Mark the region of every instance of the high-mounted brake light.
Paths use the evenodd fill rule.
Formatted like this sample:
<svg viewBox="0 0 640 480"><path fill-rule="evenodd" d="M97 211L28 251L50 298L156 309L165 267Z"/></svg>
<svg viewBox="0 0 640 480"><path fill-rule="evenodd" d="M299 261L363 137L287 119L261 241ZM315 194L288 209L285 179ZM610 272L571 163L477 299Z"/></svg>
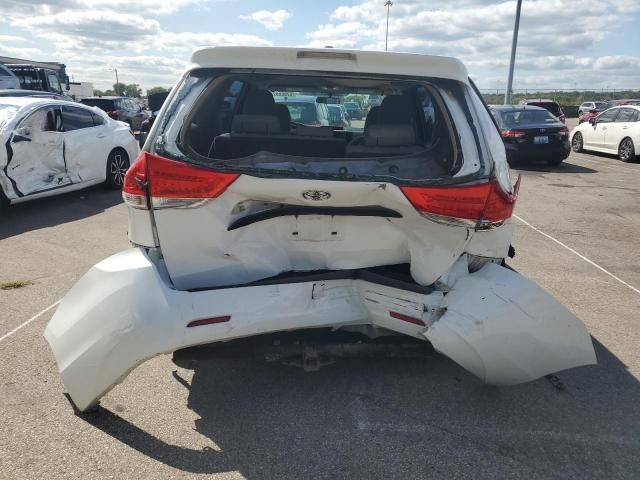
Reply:
<svg viewBox="0 0 640 480"><path fill-rule="evenodd" d="M519 130L515 130L505 129L500 132L502 138L521 138L525 136L526 132Z"/></svg>
<svg viewBox="0 0 640 480"><path fill-rule="evenodd" d="M503 191L497 180L493 179L489 182L479 184L424 187L400 187L407 198L417 210L433 219L449 223L453 220L460 220L467 224L472 224L481 229L500 225L507 219L511 217L516 201L520 183L519 178L512 193L507 193Z"/></svg>
<svg viewBox="0 0 640 480"><path fill-rule="evenodd" d="M239 174L222 173L176 161L171 160L146 152L142 152L137 160L128 171L123 185L123 197L126 203L135 208L148 208L146 201L146 195L150 196L150 203L153 209L170 208L189 208L196 207L222 194L230 184L238 178ZM139 195L145 195L145 204L139 200Z"/></svg>

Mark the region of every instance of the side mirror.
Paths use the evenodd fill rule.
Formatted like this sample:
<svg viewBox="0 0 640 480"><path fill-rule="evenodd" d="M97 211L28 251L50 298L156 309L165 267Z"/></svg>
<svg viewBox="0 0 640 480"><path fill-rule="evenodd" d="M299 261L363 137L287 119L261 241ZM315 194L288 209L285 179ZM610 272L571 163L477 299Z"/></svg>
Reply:
<svg viewBox="0 0 640 480"><path fill-rule="evenodd" d="M26 142L30 142L31 140L30 135L30 131L26 128L22 128L16 129L12 138L12 143Z"/></svg>
<svg viewBox="0 0 640 480"><path fill-rule="evenodd" d="M597 118L595 117L593 117L589 119L589 122L590 124L595 126L597 122Z"/></svg>

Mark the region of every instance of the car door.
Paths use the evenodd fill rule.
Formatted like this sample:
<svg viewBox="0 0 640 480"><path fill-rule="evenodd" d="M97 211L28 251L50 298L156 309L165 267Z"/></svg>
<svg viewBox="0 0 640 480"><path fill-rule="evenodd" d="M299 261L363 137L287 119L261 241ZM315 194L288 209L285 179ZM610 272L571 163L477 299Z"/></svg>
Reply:
<svg viewBox="0 0 640 480"><path fill-rule="evenodd" d="M17 196L20 197L40 192L63 187L72 183L67 173L63 145L63 135L60 130L61 124L61 114L59 106L48 105L41 107L25 116L16 126L6 146L8 155L6 173Z"/></svg>
<svg viewBox="0 0 640 480"><path fill-rule="evenodd" d="M106 173L106 160L109 152L105 150L105 140L107 136L104 125L100 126L95 125L91 110L85 107L64 105L62 108L65 152L68 174L74 183L82 183L105 177Z"/></svg>
<svg viewBox="0 0 640 480"><path fill-rule="evenodd" d="M629 130L632 126L633 121L635 117L635 109L624 107L619 109L619 113L616 117L614 122L609 125L605 134L604 148L614 154L618 154L618 147L623 138L629 135Z"/></svg>
<svg viewBox="0 0 640 480"><path fill-rule="evenodd" d="M594 123L589 123L583 131L584 148L589 149L589 148L604 149L605 147L605 136L608 130L615 121L619 111L619 108L612 108L602 113L596 118Z"/></svg>

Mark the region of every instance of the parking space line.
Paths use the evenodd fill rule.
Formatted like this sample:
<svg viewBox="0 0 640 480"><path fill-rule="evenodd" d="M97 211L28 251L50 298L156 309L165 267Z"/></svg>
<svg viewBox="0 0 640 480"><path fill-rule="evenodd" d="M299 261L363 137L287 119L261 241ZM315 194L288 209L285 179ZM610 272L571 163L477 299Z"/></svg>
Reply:
<svg viewBox="0 0 640 480"><path fill-rule="evenodd" d="M599 167L611 169L618 171L624 171L632 173L639 173L640 169L636 169L632 167L626 167L623 165L617 165L606 163L606 160L602 159L595 160L591 158L587 158L579 154L578 154L573 157L575 159L581 160L592 163L599 166ZM569 157L570 160L572 157Z"/></svg>
<svg viewBox="0 0 640 480"><path fill-rule="evenodd" d="M58 305L63 299L60 299L35 315L4 335L0 338L0 342L1 342L12 335L20 330L38 318L42 315Z"/></svg>
<svg viewBox="0 0 640 480"><path fill-rule="evenodd" d="M640 289L637 288L623 280L614 274L610 272L596 263L559 240L537 228L517 215L513 215L513 217L520 221L520 222L553 241L571 252L580 258L598 269L609 276L638 294L640 294Z"/></svg>

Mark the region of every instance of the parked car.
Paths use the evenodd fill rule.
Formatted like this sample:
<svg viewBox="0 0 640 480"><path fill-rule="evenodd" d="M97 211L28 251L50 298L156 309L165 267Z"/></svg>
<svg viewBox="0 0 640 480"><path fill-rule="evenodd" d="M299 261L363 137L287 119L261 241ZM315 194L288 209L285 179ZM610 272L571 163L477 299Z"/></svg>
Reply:
<svg viewBox="0 0 640 480"><path fill-rule="evenodd" d="M278 331L327 327L373 336L403 334L425 340L488 384L509 385L532 380L561 369L596 363L592 342L584 325L540 287L505 265L512 238L511 218L519 188L511 183L503 143L487 109L461 62L445 57L355 50L241 47L220 47L196 50L187 70L168 98L140 156L126 175L123 197L129 212L129 239L135 247L104 260L90 270L65 297L45 330L68 395L79 411L90 409L104 394L146 358L191 346ZM301 95L327 91L353 95L378 94L384 99L361 133L322 125L289 128L273 93L294 90ZM427 123L422 108L424 96L432 96L435 121ZM241 91L233 108L225 101L231 88Z"/></svg>
<svg viewBox="0 0 640 480"><path fill-rule="evenodd" d="M97 107L106 112L108 116L113 119L128 123L133 131L139 131L143 121L147 119L149 115L138 103L127 97L107 96L101 97L90 97L82 99L80 102L85 105Z"/></svg>
<svg viewBox="0 0 640 480"><path fill-rule="evenodd" d="M356 102L344 102L343 105L349 115L350 119L364 120L366 115L359 104Z"/></svg>
<svg viewBox="0 0 640 480"><path fill-rule="evenodd" d="M140 127L139 138L139 144L141 148L144 144L147 136L162 106L169 94L169 92L159 92L148 96L147 101L148 108L151 113L149 117L143 121Z"/></svg>
<svg viewBox="0 0 640 480"><path fill-rule="evenodd" d="M62 84L66 84L66 89L69 90L69 79L65 75L61 78L60 73L52 68L48 68L30 64L7 64L6 66L19 80L20 88L27 90L32 90L57 94L63 96L64 94Z"/></svg>
<svg viewBox="0 0 640 480"><path fill-rule="evenodd" d="M97 109L64 101L26 97L2 97L0 102L0 200L2 204L12 204L75 190L103 182L111 188L121 188L124 176L131 160L135 158L139 151L134 138L125 124L113 120Z"/></svg>
<svg viewBox="0 0 640 480"><path fill-rule="evenodd" d="M274 100L279 104L285 105L289 112L291 122L308 126L329 126L329 111L326 102L318 102L317 96L309 95L299 95L288 97L278 97Z"/></svg>
<svg viewBox="0 0 640 480"><path fill-rule="evenodd" d="M343 105L339 104L330 104L328 105L329 122L331 126L338 128L345 129L350 128L351 124L349 115Z"/></svg>
<svg viewBox="0 0 640 480"><path fill-rule="evenodd" d="M526 99L519 102L520 105L529 105L534 106L541 107L547 110L559 119L562 123L566 123L566 117L559 103L553 100L549 99L544 99L541 98L537 99Z"/></svg>
<svg viewBox="0 0 640 480"><path fill-rule="evenodd" d="M591 111L595 111L599 113L611 107L609 103L602 101L593 101L591 102L584 102L579 106L578 113L579 117Z"/></svg>
<svg viewBox="0 0 640 480"><path fill-rule="evenodd" d="M5 65L0 64L0 90L5 89L20 89L20 83L18 79L11 70L4 66Z"/></svg>
<svg viewBox="0 0 640 480"><path fill-rule="evenodd" d="M623 162L632 162L638 160L640 141L640 106L628 105L610 108L596 117L592 118L587 122L580 124L571 131L571 142L573 150L577 152L585 150L613 154L618 156Z"/></svg>
<svg viewBox="0 0 640 480"><path fill-rule="evenodd" d="M546 109L539 107L524 105L503 105L501 106L492 106L491 110L500 129L500 133L504 143L509 163L517 161L543 161L552 166L558 166L570 153L571 149L568 137L569 132L566 126Z"/></svg>

